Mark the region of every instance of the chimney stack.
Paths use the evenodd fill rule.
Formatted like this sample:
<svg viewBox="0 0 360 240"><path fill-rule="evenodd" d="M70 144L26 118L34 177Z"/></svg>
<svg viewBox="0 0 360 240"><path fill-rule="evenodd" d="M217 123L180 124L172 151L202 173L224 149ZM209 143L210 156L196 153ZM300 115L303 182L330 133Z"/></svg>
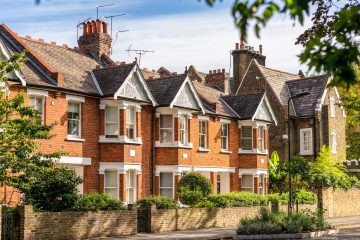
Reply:
<svg viewBox="0 0 360 240"><path fill-rule="evenodd" d="M229 90L228 85L229 87L228 81L229 81L226 75L225 69L223 68L224 69L213 70L209 70L209 75L208 73L205 77L205 82L207 86L214 88L223 92L226 94L230 93L229 92Z"/></svg>
<svg viewBox="0 0 360 240"><path fill-rule="evenodd" d="M108 33L107 28L107 23L100 20L94 21L83 22L83 34L78 40L79 49L81 52L88 53L96 54L96 56L100 59L103 54L110 58L110 54L111 44L112 40Z"/></svg>

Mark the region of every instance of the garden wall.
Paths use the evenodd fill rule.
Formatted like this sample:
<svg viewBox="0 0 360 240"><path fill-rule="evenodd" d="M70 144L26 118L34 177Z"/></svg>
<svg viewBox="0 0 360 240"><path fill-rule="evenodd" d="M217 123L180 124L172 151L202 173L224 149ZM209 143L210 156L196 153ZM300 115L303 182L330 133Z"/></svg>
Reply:
<svg viewBox="0 0 360 240"><path fill-rule="evenodd" d="M105 237L116 237L126 235L137 234L137 209L135 208L130 210L112 211L86 212L34 212L32 206L27 205L19 207L20 219L20 240L40 240L45 239L49 240L72 239L87 239Z"/></svg>
<svg viewBox="0 0 360 240"><path fill-rule="evenodd" d="M323 207L326 211L325 213L325 217L330 218L340 217L353 216L360 216L360 188L352 188L347 190L339 189L328 188L322 190Z"/></svg>

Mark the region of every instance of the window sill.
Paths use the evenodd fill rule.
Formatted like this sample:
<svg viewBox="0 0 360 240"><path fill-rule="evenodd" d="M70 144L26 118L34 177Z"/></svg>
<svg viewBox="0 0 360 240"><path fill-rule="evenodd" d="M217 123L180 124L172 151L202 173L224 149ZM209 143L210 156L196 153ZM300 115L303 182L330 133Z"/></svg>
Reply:
<svg viewBox="0 0 360 240"><path fill-rule="evenodd" d="M198 151L201 152L210 152L210 149L206 148L199 148Z"/></svg>
<svg viewBox="0 0 360 240"><path fill-rule="evenodd" d="M268 150L263 151L259 151L258 149L249 150L245 150L239 149L238 152L238 154L253 154L264 155L268 155Z"/></svg>
<svg viewBox="0 0 360 240"><path fill-rule="evenodd" d="M225 149L222 149L221 148L220 153L230 154L233 152Z"/></svg>
<svg viewBox="0 0 360 240"><path fill-rule="evenodd" d="M172 148L182 148L191 149L193 148L193 144L191 142L186 145L183 145L179 142L165 143L161 143L158 141L155 142L155 147Z"/></svg>
<svg viewBox="0 0 360 240"><path fill-rule="evenodd" d="M300 152L300 155L305 156L313 156L313 152Z"/></svg>
<svg viewBox="0 0 360 240"><path fill-rule="evenodd" d="M100 136L98 142L101 143L117 143L134 144L138 144L138 145L142 144L142 139L140 138L138 138L134 140L127 139L125 136L119 136L116 138L107 138L104 136Z"/></svg>
<svg viewBox="0 0 360 240"><path fill-rule="evenodd" d="M86 141L84 140L86 139L78 138L80 137L71 136L67 136L66 141L82 142Z"/></svg>

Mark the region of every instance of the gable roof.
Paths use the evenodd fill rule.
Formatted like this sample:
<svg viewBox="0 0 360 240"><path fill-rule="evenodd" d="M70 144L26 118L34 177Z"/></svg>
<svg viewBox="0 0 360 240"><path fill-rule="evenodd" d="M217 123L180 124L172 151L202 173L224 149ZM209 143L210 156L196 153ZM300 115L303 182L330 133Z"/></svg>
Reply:
<svg viewBox="0 0 360 240"><path fill-rule="evenodd" d="M264 96L264 93L256 93L254 94L249 94L230 96L222 96L221 99L225 101L228 106L236 113L240 120L245 120L252 119L255 114L258 107Z"/></svg>
<svg viewBox="0 0 360 240"><path fill-rule="evenodd" d="M302 92L309 92L310 94L309 96L292 99L293 104L296 117L305 117L314 115L318 99L322 97L324 92L326 89L329 76L325 75L320 75L318 76L303 78L286 82L290 95L294 96Z"/></svg>
<svg viewBox="0 0 360 240"><path fill-rule="evenodd" d="M99 69L95 69L92 71L97 82L104 96L113 96L121 86L127 78L135 66L135 63L130 63L132 64L127 64L117 65L113 67Z"/></svg>

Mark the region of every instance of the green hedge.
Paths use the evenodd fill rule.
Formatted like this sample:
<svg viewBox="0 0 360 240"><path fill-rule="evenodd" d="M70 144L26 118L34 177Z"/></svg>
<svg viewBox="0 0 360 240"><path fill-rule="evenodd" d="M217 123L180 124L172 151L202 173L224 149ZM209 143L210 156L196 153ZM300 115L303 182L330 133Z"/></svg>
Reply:
<svg viewBox="0 0 360 240"><path fill-rule="evenodd" d="M173 209L178 208L178 204L172 199L164 196L154 196L156 195L152 196L146 197L137 201L137 205L141 208L143 208L147 207L151 204L155 204L158 210L159 209Z"/></svg>
<svg viewBox="0 0 360 240"><path fill-rule="evenodd" d="M76 204L75 209L77 211L94 211L105 210L107 211L122 210L126 209L121 200L114 199L112 198L108 195L106 194L92 193L91 194L87 194L80 196Z"/></svg>
<svg viewBox="0 0 360 240"><path fill-rule="evenodd" d="M315 193L307 191L303 189L299 191L294 193L294 203L303 204L316 204L317 202L317 196ZM269 201L272 202L279 202L282 204L288 204L289 194L288 192L286 193L281 193L283 194L275 193L267 195Z"/></svg>

